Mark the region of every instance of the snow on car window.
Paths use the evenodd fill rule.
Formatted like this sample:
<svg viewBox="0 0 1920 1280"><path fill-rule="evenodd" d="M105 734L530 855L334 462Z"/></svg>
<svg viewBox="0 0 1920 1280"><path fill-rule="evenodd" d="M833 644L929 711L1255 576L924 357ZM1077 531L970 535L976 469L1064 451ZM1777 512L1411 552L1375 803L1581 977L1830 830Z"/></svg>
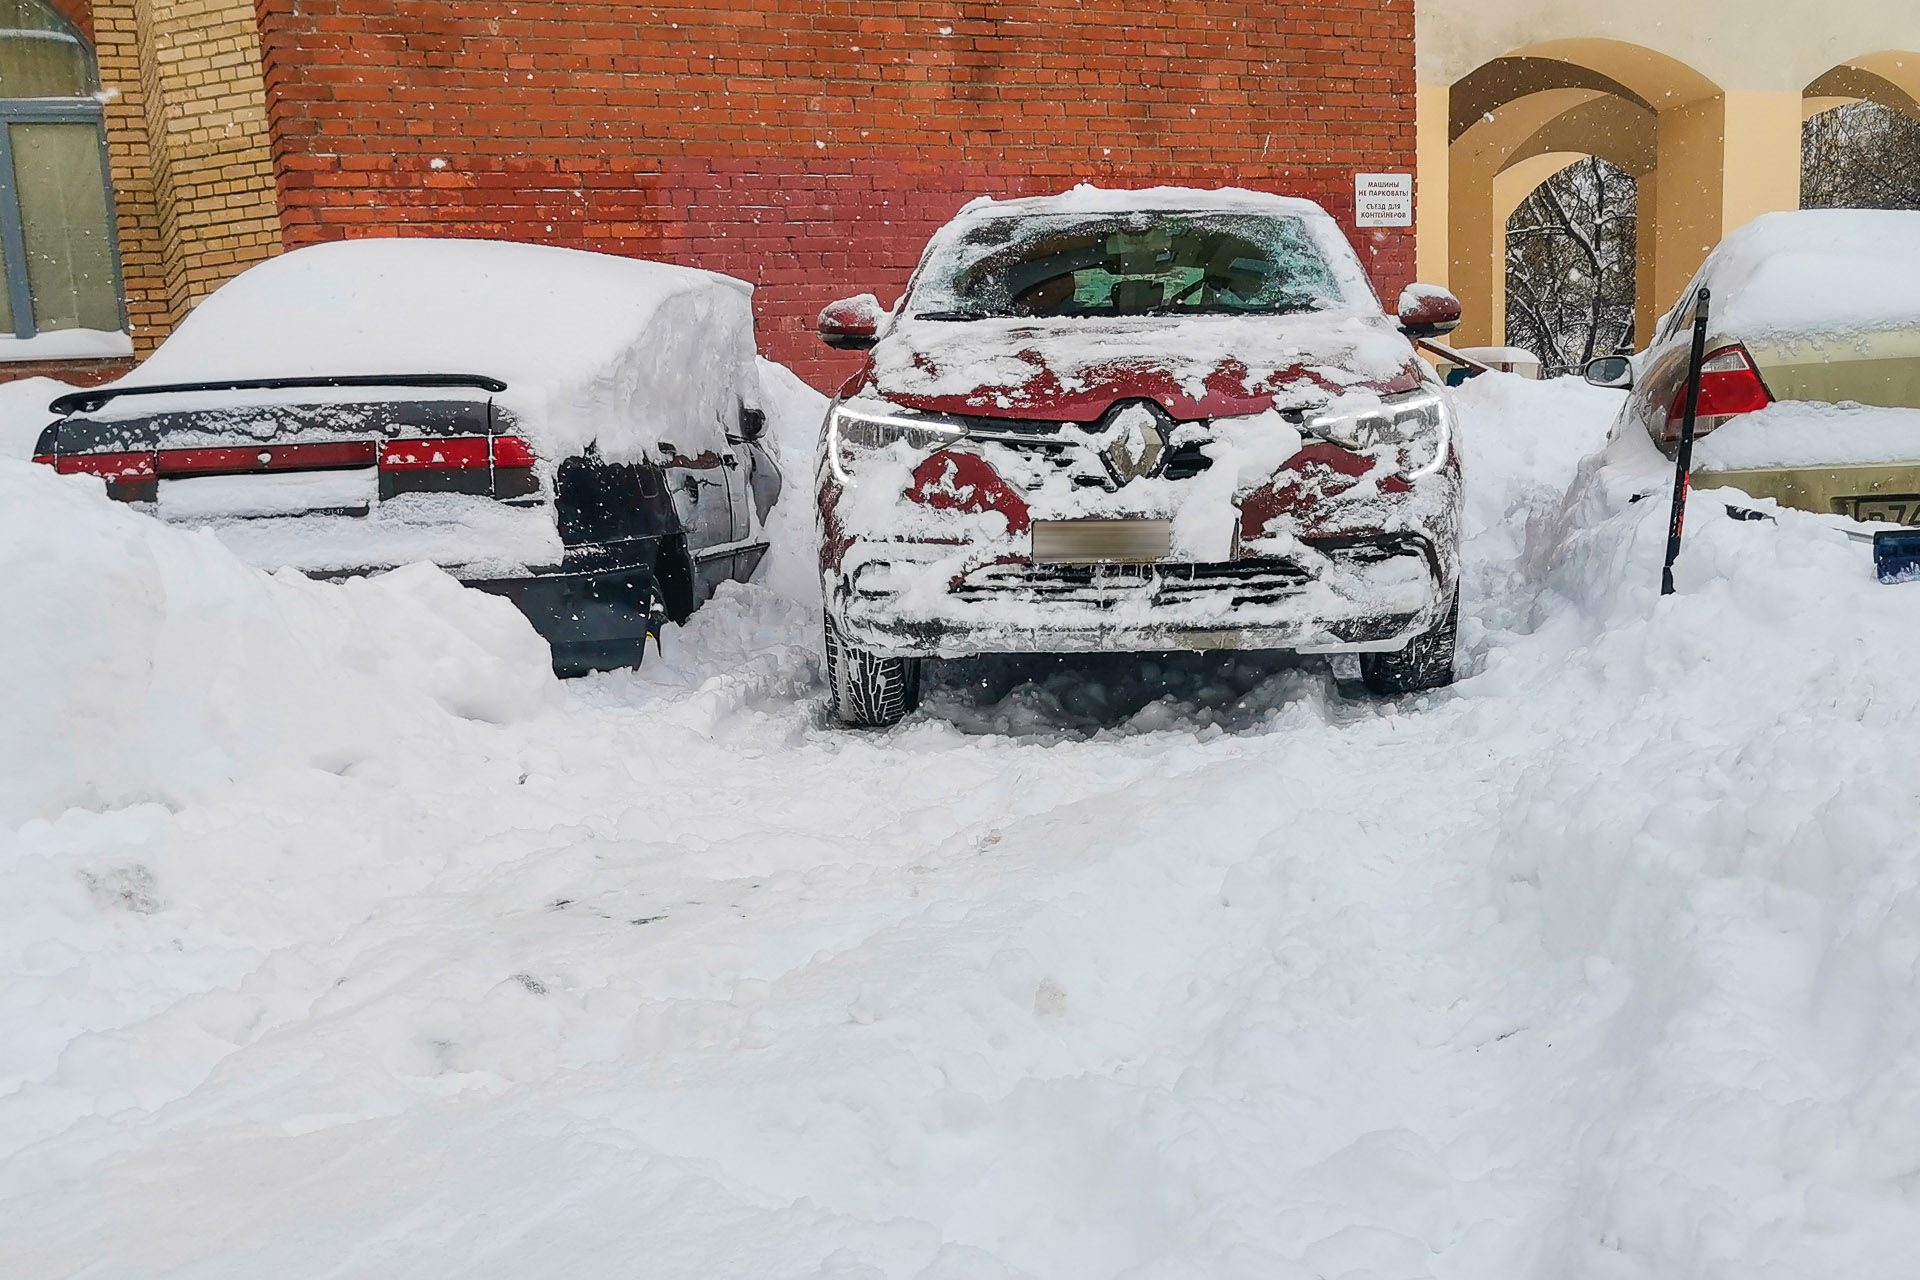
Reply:
<svg viewBox="0 0 1920 1280"><path fill-rule="evenodd" d="M1145 210L1098 214L1075 213L981 218L929 257L909 306L916 319L1216 314L1286 314L1348 306L1342 285L1300 217L1232 212L1184 213Z"/></svg>

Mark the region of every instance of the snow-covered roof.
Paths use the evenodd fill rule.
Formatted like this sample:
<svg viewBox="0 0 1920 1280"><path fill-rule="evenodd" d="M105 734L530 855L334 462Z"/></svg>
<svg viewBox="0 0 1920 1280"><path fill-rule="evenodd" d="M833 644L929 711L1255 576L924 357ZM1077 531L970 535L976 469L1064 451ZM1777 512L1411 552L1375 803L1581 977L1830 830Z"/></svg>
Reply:
<svg viewBox="0 0 1920 1280"><path fill-rule="evenodd" d="M335 375L444 373L490 375L509 384L497 398L556 456L597 440L608 455L637 455L693 415L736 413L740 395L757 402L749 284L719 274L666 264L547 246L466 239L389 238L347 241L300 249L250 269L207 298L145 363L119 385Z"/></svg>
<svg viewBox="0 0 1920 1280"><path fill-rule="evenodd" d="M1113 213L1141 210L1226 212L1282 214L1306 218L1330 218L1324 208L1313 201L1240 188L1209 189L1166 186L1126 190L1080 184L1061 194L1003 199L979 196L962 207L955 219L1016 214Z"/></svg>
<svg viewBox="0 0 1920 1280"><path fill-rule="evenodd" d="M1920 212L1871 210L1801 210L1765 214L1730 233L1710 257L1702 277L1714 292L1711 310L1714 331L1748 337L1777 338L1851 333L1920 324Z"/></svg>

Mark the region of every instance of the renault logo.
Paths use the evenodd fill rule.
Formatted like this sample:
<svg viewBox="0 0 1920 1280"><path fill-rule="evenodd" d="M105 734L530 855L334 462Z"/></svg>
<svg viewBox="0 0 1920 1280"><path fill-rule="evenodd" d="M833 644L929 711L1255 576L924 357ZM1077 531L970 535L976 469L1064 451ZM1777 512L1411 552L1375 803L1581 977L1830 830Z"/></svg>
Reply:
<svg viewBox="0 0 1920 1280"><path fill-rule="evenodd" d="M1098 436L1101 458L1115 485L1122 486L1136 479L1157 474L1165 460L1167 449L1167 434L1159 413L1144 402L1135 401L1119 407L1110 413Z"/></svg>

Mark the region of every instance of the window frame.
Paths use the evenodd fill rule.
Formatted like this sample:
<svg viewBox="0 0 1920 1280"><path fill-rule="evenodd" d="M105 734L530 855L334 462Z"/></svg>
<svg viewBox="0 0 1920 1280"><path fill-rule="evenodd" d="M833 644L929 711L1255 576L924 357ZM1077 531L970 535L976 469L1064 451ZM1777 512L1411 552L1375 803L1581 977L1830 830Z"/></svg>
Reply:
<svg viewBox="0 0 1920 1280"><path fill-rule="evenodd" d="M0 99L0 253L4 254L6 286L14 320L12 338L25 341L41 334L34 314L23 219L14 162L12 126L16 124L90 124L94 128L101 161L100 170L106 217L106 233L110 242L120 334L131 334L126 288L103 106L93 97Z"/></svg>

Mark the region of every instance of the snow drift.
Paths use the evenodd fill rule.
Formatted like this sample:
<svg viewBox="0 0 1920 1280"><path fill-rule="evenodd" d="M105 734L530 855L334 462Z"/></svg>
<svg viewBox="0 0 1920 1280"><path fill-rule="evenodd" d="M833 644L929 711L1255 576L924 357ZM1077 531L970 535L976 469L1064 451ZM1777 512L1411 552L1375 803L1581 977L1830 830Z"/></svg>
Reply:
<svg viewBox="0 0 1920 1280"><path fill-rule="evenodd" d="M291 573L268 577L244 565L209 534L184 533L109 501L97 480L57 476L44 466L0 460L0 597L7 601L7 624L0 632L0 827L70 807L111 808L145 800L184 804L241 775L285 764L344 770L415 738L444 746L450 715L508 722L539 708L551 690L545 645L507 602L466 590L438 570L423 564L374 580L319 585Z"/></svg>
<svg viewBox="0 0 1920 1280"><path fill-rule="evenodd" d="M75 390L72 385L49 378L35 377L0 383L0 459L29 460L42 431L56 418L47 406L56 396Z"/></svg>

